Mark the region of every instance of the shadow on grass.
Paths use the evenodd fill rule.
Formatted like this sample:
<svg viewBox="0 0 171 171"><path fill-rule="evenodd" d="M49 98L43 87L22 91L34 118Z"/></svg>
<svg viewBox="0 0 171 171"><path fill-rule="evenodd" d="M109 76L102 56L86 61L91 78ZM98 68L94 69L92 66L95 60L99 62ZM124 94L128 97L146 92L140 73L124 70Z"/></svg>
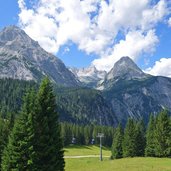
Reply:
<svg viewBox="0 0 171 171"><path fill-rule="evenodd" d="M83 146L79 145L75 145L71 144L71 145L65 147L65 148L70 149L81 149L85 148L88 149L92 149L90 148L94 146L90 146L82 145Z"/></svg>

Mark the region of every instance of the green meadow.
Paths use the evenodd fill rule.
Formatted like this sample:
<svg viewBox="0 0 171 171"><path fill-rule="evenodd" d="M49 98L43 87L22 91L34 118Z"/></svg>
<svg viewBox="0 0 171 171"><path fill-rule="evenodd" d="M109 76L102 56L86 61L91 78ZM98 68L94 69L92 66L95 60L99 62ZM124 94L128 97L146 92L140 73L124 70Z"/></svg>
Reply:
<svg viewBox="0 0 171 171"><path fill-rule="evenodd" d="M105 157L104 156L103 161L99 161L99 157L96 155L99 155L99 147L97 146L81 146L83 147L77 146L71 146L67 148L65 148L65 157L78 156L83 156L92 155L92 157L78 158L66 158L65 160L66 164L65 169L67 171L171 171L171 159L167 158L147 158L143 157L127 158L122 159L112 160L111 161L109 157ZM106 156L110 156L111 154L110 149L104 148L103 151L103 155Z"/></svg>

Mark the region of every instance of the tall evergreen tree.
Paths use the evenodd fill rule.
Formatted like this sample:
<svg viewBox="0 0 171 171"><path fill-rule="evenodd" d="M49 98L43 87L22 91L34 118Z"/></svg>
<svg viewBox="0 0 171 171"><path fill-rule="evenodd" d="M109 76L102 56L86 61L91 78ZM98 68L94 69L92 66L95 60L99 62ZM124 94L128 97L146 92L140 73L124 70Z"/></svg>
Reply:
<svg viewBox="0 0 171 171"><path fill-rule="evenodd" d="M155 133L155 155L158 157L167 157L171 156L171 129L170 120L167 110L163 110L157 117Z"/></svg>
<svg viewBox="0 0 171 171"><path fill-rule="evenodd" d="M64 145L65 146L69 145L71 143L72 137L71 124L66 123L62 123L61 126L61 133Z"/></svg>
<svg viewBox="0 0 171 171"><path fill-rule="evenodd" d="M3 118L0 116L0 167L1 165L1 160L4 148L6 146L8 138L8 135L10 130L10 126L8 125L10 125L8 120ZM1 166L0 169L1 171Z"/></svg>
<svg viewBox="0 0 171 171"><path fill-rule="evenodd" d="M123 156L126 157L132 157L136 156L136 127L135 123L133 119L128 119L124 133L123 148Z"/></svg>
<svg viewBox="0 0 171 171"><path fill-rule="evenodd" d="M119 125L116 129L116 130L113 141L112 148L112 158L116 159L124 157L123 156L122 144L123 142L123 131L121 126L119 123Z"/></svg>
<svg viewBox="0 0 171 171"><path fill-rule="evenodd" d="M85 144L88 145L89 145L89 144L91 140L91 129L90 128L92 127L88 126L86 126L85 125L84 130Z"/></svg>
<svg viewBox="0 0 171 171"><path fill-rule="evenodd" d="M146 143L145 132L145 126L143 120L140 120L136 125L136 156L144 156Z"/></svg>
<svg viewBox="0 0 171 171"><path fill-rule="evenodd" d="M56 100L55 96L54 95L52 86L48 78L45 78L42 82L40 87L39 90L37 98L37 105L36 114L34 120L34 129L35 133L34 146L34 156L33 160L34 166L34 170L39 171L63 171L64 169L64 159L63 157L64 153L63 149L63 145L60 133L61 132L60 127L60 125L58 119L58 114L56 110L57 109Z"/></svg>
<svg viewBox="0 0 171 171"><path fill-rule="evenodd" d="M155 155L155 123L156 125L155 120L153 113L152 115L151 113L150 117L146 133L146 145L145 152L145 156L154 157Z"/></svg>
<svg viewBox="0 0 171 171"><path fill-rule="evenodd" d="M2 159L2 169L3 171L20 170L24 171L27 170L32 170L32 165L31 154L33 154L33 148L32 144L33 138L33 126L31 120L30 120L33 115L34 107L35 102L34 100L35 98L34 93L33 91L27 93L24 99L24 104L19 118L16 122L12 131L10 135L8 144L4 151Z"/></svg>
<svg viewBox="0 0 171 171"><path fill-rule="evenodd" d="M33 91L27 94L22 109L21 113L19 118L15 124L12 132L9 138L8 144L4 151L2 159L2 171L9 171L13 170L20 171L26 171L30 170L35 171L64 171L64 163L62 146L62 140L60 134L60 126L58 120L58 114L56 111L56 100L53 94L52 86L47 78L42 81L42 83L36 96Z"/></svg>

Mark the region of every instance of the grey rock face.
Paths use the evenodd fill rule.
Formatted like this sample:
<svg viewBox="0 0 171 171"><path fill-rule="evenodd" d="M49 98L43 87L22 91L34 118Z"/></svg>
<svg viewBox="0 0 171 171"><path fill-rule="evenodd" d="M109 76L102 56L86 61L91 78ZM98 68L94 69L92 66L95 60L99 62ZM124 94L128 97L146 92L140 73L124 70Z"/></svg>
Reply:
<svg viewBox="0 0 171 171"><path fill-rule="evenodd" d="M128 80L132 79L136 79L146 77L146 74L142 72L142 70L128 57L123 57L118 61L116 62L114 66L108 74L107 73L106 80L118 79L116 78L120 77L121 79L121 77Z"/></svg>
<svg viewBox="0 0 171 171"><path fill-rule="evenodd" d="M49 76L54 82L67 86L75 86L79 85L79 81L76 78L73 73L69 71L60 59L42 49L37 42L33 40L22 30L15 26L11 26L3 29L0 33L0 66L1 64L0 70L1 74L0 75L1 78L8 77L16 79L33 80L38 80L42 78L44 76Z"/></svg>
<svg viewBox="0 0 171 171"><path fill-rule="evenodd" d="M73 73L83 85L91 88L95 88L99 85L97 84L101 84L103 81L106 75L106 71L98 71L95 66L91 66L87 68L76 69L78 68L70 68L70 71L73 72Z"/></svg>
<svg viewBox="0 0 171 171"><path fill-rule="evenodd" d="M115 63L113 68L108 72L103 82L97 89L102 90L106 89L110 89L117 81L122 79L127 80L131 80L144 79L148 77L150 77L150 75L144 73L129 57L122 57L120 60Z"/></svg>
<svg viewBox="0 0 171 171"><path fill-rule="evenodd" d="M105 80L103 84L103 93L105 97L111 105L114 113L115 113L119 121L125 124L129 117L137 119L144 118L146 122L151 113L156 114L162 110L162 109L167 108L171 113L171 78L155 76L153 76L143 73L136 65L133 61L126 57L124 57L114 65L114 67L107 75Z"/></svg>

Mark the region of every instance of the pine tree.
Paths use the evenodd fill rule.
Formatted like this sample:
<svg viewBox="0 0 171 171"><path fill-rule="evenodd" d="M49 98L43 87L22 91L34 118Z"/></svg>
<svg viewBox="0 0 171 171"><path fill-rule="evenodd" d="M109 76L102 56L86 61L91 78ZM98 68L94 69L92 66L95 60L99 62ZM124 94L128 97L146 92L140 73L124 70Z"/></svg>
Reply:
<svg viewBox="0 0 171 171"><path fill-rule="evenodd" d="M91 140L91 131L90 133L91 129L90 131L90 126L86 126L85 125L84 130L85 144L88 145L89 145L89 144Z"/></svg>
<svg viewBox="0 0 171 171"><path fill-rule="evenodd" d="M145 132L145 126L143 120L140 120L136 125L136 156L144 156L146 143Z"/></svg>
<svg viewBox="0 0 171 171"><path fill-rule="evenodd" d="M24 104L21 111L19 119L16 122L10 135L8 144L3 153L2 162L2 171L21 170L23 171L28 170L32 170L32 164L31 155L33 152L32 142L33 132L32 122L30 122L30 119L33 115L32 111L34 111L34 93L33 91L27 93L24 99Z"/></svg>
<svg viewBox="0 0 171 171"><path fill-rule="evenodd" d="M132 157L136 156L136 127L135 123L133 119L128 119L124 133L123 148L123 156L126 157Z"/></svg>
<svg viewBox="0 0 171 171"><path fill-rule="evenodd" d="M60 126L58 120L58 114L56 111L57 106L56 105L56 100L49 80L46 77L42 82L37 95L33 92L27 94L23 105L21 113L19 118L15 124L11 134L9 140L8 144L4 151L2 159L2 171L26 171L30 170L35 171L64 171L64 163L62 146L62 140L60 134Z"/></svg>
<svg viewBox="0 0 171 171"><path fill-rule="evenodd" d="M10 130L9 121L8 120L3 118L0 116L0 167L1 165L1 160L4 148L6 146L8 138L8 135Z"/></svg>
<svg viewBox="0 0 171 171"><path fill-rule="evenodd" d="M146 133L146 145L145 152L145 156L154 157L155 157L155 123L156 125L154 115L151 114L150 117Z"/></svg>
<svg viewBox="0 0 171 171"><path fill-rule="evenodd" d="M119 125L116 130L113 141L112 148L112 158L115 159L122 158L123 156L122 144L123 142L123 131L121 125Z"/></svg>
<svg viewBox="0 0 171 171"><path fill-rule="evenodd" d="M66 123L62 123L61 126L61 135L63 140L64 146L66 146L70 144L71 142L72 137L71 124Z"/></svg>
<svg viewBox="0 0 171 171"><path fill-rule="evenodd" d="M39 171L63 171L64 169L64 162L63 153L64 153L63 149L63 145L60 133L61 132L60 127L60 125L58 119L58 114L56 110L57 108L55 96L54 97L52 86L48 78L45 78L42 82L40 87L39 90L37 98L37 106L36 113L34 121L34 129L35 133L34 146L34 156L33 160L34 170Z"/></svg>
<svg viewBox="0 0 171 171"><path fill-rule="evenodd" d="M170 120L167 110L163 110L157 117L155 133L155 155L158 157L167 157L171 156L171 129Z"/></svg>

